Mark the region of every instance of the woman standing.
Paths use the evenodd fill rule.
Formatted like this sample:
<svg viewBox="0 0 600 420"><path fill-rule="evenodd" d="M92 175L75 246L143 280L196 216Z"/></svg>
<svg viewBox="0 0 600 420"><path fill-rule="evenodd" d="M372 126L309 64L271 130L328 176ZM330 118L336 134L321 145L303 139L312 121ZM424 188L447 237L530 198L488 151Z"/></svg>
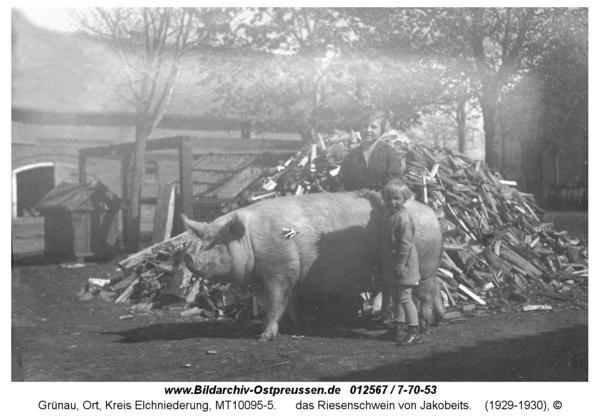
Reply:
<svg viewBox="0 0 600 420"><path fill-rule="evenodd" d="M361 144L349 152L342 163L338 177L339 180L346 190L351 191L363 189L368 189L378 191L392 179L399 179L401 174L401 164L396 151L392 146L380 140L381 136L389 129L389 123L382 112L372 112L362 118L360 131Z"/></svg>

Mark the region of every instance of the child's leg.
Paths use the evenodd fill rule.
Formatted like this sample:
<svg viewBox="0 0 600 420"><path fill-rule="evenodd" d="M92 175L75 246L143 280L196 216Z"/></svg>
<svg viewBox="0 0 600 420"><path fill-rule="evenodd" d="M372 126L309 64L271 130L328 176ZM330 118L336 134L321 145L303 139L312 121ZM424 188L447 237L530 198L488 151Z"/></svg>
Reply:
<svg viewBox="0 0 600 420"><path fill-rule="evenodd" d="M398 300L402 309L404 310L406 321L405 321L408 326L418 326L418 313L415 305L412 299L412 286L398 286Z"/></svg>
<svg viewBox="0 0 600 420"><path fill-rule="evenodd" d="M380 318L383 323L391 323L392 318L391 309L392 299L391 286L385 283L382 287L382 302L381 307Z"/></svg>
<svg viewBox="0 0 600 420"><path fill-rule="evenodd" d="M406 323L406 316L398 297L394 298L393 301L393 316L394 322L401 323ZM395 293L396 297L399 294Z"/></svg>
<svg viewBox="0 0 600 420"><path fill-rule="evenodd" d="M398 299L405 313L406 323L408 326L408 332L401 340L397 340L396 343L401 346L417 344L422 342L422 337L419 331L419 322L417 309L412 299L412 286L399 286L397 295Z"/></svg>
<svg viewBox="0 0 600 420"><path fill-rule="evenodd" d="M405 333L406 317L401 303L399 297L398 287L397 286L393 288L392 298L393 308L393 317L394 333L394 337L396 341L400 340L404 337Z"/></svg>
<svg viewBox="0 0 600 420"><path fill-rule="evenodd" d="M391 306L393 307L393 317L392 328L387 331L386 333L381 335L380 338L385 340L390 339L393 341L397 341L402 339L404 335L404 331L405 317L403 309L398 297L398 286L388 286L388 291L389 301L388 307Z"/></svg>

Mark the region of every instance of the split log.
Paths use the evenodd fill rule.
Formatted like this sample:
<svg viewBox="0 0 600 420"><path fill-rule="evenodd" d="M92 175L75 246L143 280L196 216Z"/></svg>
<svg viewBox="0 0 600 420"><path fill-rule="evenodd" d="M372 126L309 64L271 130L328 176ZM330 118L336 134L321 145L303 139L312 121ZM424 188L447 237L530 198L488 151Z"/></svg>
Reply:
<svg viewBox="0 0 600 420"><path fill-rule="evenodd" d="M123 302L128 298L130 297L134 290L135 286L139 283L139 279L136 278L125 290L115 301L116 305Z"/></svg>
<svg viewBox="0 0 600 420"><path fill-rule="evenodd" d="M523 270L526 271L529 276L533 278L537 277L541 277L543 273L533 265L511 250L507 246L502 246L500 251L501 255L510 261L514 264L518 266Z"/></svg>
<svg viewBox="0 0 600 420"><path fill-rule="evenodd" d="M193 233L186 231L179 235L145 249L117 263L124 273L128 274L138 265L150 256L156 255L156 253L162 249L168 250L184 244L197 237Z"/></svg>

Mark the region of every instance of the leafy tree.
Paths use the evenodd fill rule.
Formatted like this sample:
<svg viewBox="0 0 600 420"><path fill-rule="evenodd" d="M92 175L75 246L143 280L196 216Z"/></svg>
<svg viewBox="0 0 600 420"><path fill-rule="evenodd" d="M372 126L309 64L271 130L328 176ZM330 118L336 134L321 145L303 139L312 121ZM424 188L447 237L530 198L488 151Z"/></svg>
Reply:
<svg viewBox="0 0 600 420"><path fill-rule="evenodd" d="M481 107L486 141L486 160L492 167L500 167L499 151L497 134L498 107L506 93L513 89L517 82L543 60L552 44L561 41L555 29L571 11L566 9L534 8L438 8L434 9L387 9L359 11L366 28L365 33L373 47L382 51L401 51L405 53L419 53L434 66L444 70L441 74L442 85L446 86L458 105L467 98L475 97Z"/></svg>
<svg viewBox="0 0 600 420"><path fill-rule="evenodd" d="M422 115L438 110L438 99L443 88L439 74L439 69L431 66L423 59L417 55L391 54L378 54L371 49L365 48L359 62L363 62L363 68L356 72L357 79L363 86L368 100L363 101L366 107L378 109L388 112L391 124L400 129L405 130L417 123Z"/></svg>
<svg viewBox="0 0 600 420"><path fill-rule="evenodd" d="M560 154L566 147L579 147L587 150L588 128L588 52L587 9L572 9L561 20L555 27L558 37L549 47L549 51L537 67L536 72L543 82L542 93L543 118L542 123L545 147L549 150L552 157L554 170L554 181L557 186L561 183L560 170Z"/></svg>
<svg viewBox="0 0 600 420"><path fill-rule="evenodd" d="M82 31L104 42L114 53L122 73L112 85L116 95L135 112L135 148L127 182L129 204L126 248L133 252L138 246L140 219L140 198L147 140L170 106L174 90L180 79L187 57L210 50L222 45L230 28L229 24L236 10L218 9L162 8L96 8L76 13L75 17Z"/></svg>
<svg viewBox="0 0 600 420"><path fill-rule="evenodd" d="M454 9L441 11L436 22L442 36L440 46L442 52L454 54L472 65L467 74L470 78L470 85L478 100L482 111L486 142L486 161L493 167L501 167L498 131L498 109L507 93L513 89L523 77L530 73L543 61L552 61L550 54L554 45L562 45L562 37L556 29L562 26L572 12L567 9L538 9L486 8L484 9Z"/></svg>
<svg viewBox="0 0 600 420"><path fill-rule="evenodd" d="M587 154L588 100L588 66L587 9L570 9L553 21L554 38L547 45L542 59L532 67L532 70L518 80L512 89L504 95L499 107L499 120L505 142L510 140L519 142L522 148L522 164L520 170L523 175L523 189L533 193L542 200L544 196L544 179L540 174L553 173L553 184L563 183L560 168L565 164L563 156L568 147L570 155L583 155Z"/></svg>
<svg viewBox="0 0 600 420"><path fill-rule="evenodd" d="M439 86L436 68L424 64L419 56L401 57L397 54L379 54L369 46L365 32L371 28L362 21L363 15L350 9L304 8L252 9L252 18L238 27L238 33L254 56L255 62L245 74L226 82L220 91L221 115L244 112L246 116L258 121L264 129L294 128L305 141L313 140L316 131L326 131L335 127L348 129L355 128L360 115L366 110L375 108L387 111L392 122L398 128L406 128L419 119L419 110L425 112Z"/></svg>
<svg viewBox="0 0 600 420"><path fill-rule="evenodd" d="M245 10L245 17L236 28L239 40L243 41L244 47L236 52L251 63L246 71L231 78L227 76L219 90L220 115L239 115L253 119L258 129L270 130L279 129L292 129L300 134L305 141L313 141L316 133L331 128L333 120L356 99L352 90L348 88L348 75L345 61L342 55L348 44L352 42L352 34L342 16L336 9L320 8L258 8Z"/></svg>
<svg viewBox="0 0 600 420"><path fill-rule="evenodd" d="M428 113L442 113L448 115L453 122L454 128L445 127L449 132L442 136L447 137L454 129L460 151L465 152L469 118L475 105L473 100L474 96L469 83L468 71L469 65L456 54L441 54L440 38L439 23L434 16L439 10L403 8L362 8L358 9L345 9L346 13L357 18L355 31L361 34L359 47L377 61L383 60L396 63L391 75L380 74L379 84L384 87L383 92L373 95L379 100L378 107L387 108L401 117L398 126L405 129L418 122L421 117ZM394 99L390 101L380 101L386 95ZM441 118L433 117L427 121L441 121Z"/></svg>
<svg viewBox="0 0 600 420"><path fill-rule="evenodd" d="M246 71L240 71L232 77L228 74L224 76L218 91L220 106L217 112L221 116L235 115L253 120L257 130L292 130L300 134L304 141L313 141L315 133L332 128L333 120L340 115L342 109L352 101L351 94L346 91L342 76L333 70L340 63L332 62L323 62L312 57L255 54L247 60Z"/></svg>

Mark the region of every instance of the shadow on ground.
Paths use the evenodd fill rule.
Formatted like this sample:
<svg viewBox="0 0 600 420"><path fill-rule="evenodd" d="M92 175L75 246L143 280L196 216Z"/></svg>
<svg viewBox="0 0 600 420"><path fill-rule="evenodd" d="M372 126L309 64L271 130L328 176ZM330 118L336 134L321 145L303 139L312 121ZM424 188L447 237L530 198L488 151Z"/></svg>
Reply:
<svg viewBox="0 0 600 420"><path fill-rule="evenodd" d="M257 340L262 332L262 323L236 322L225 321L221 322L212 322L208 321L203 323L193 322L181 322L157 324L136 328L124 331L106 331L100 334L108 336L121 336L115 343L128 344L146 343L157 341L176 341L192 339L214 338L225 339L242 339ZM352 325L348 324L345 328L340 328L333 325L326 327L315 327L298 329L288 324L280 326L280 335L301 335L309 337L318 337L334 339L377 339L377 335L383 332L371 331L372 335L363 328L366 323L358 321Z"/></svg>
<svg viewBox="0 0 600 420"><path fill-rule="evenodd" d="M156 341L176 341L192 339L212 338L235 339L254 339L259 336L262 328L260 324L256 325L220 322L189 323L185 322L179 323L177 322L145 326L125 331L113 332L109 331L101 333L102 335L113 336L121 336L115 343L128 344L144 343Z"/></svg>
<svg viewBox="0 0 600 420"><path fill-rule="evenodd" d="M454 351L441 351L429 354L425 357L421 357L416 352L413 358L400 363L387 365L368 370L354 371L346 374L319 378L323 381L395 381L399 380L424 382L433 381L439 382L448 381L491 381L495 382L516 381L588 381L588 337L587 326L577 326L523 337L498 340L485 340L474 343L465 343L465 347L458 348Z"/></svg>
<svg viewBox="0 0 600 420"><path fill-rule="evenodd" d="M24 253L12 256L12 266L15 267L38 266L53 265L65 263L72 262L73 258L67 257L53 256L49 256L42 253L36 252L31 253Z"/></svg>
<svg viewBox="0 0 600 420"><path fill-rule="evenodd" d="M45 254L42 252L36 252L13 254L11 259L12 267L43 266L49 266L61 264L75 264L75 258L70 256L62 256L58 255L54 256ZM117 255L119 256L95 257L86 258L84 264L88 265L105 264L114 260L115 263L127 257L124 255Z"/></svg>
<svg viewBox="0 0 600 420"><path fill-rule="evenodd" d="M394 381L425 382L509 382L532 381L588 381L588 332L586 324L535 334L495 340L478 340L446 346L442 341L438 342L433 338L425 344L408 349L396 347L391 343L375 343L377 335L369 335L369 331L362 330L334 329L306 331L308 340L291 340L290 331L284 328L277 344L269 343L258 343L263 352L270 353L274 346L294 346L307 357L314 357L315 348L311 348L310 339L326 338L331 345L336 341L351 354L356 351L355 343L361 343L367 353L370 349L380 351L384 346L391 353L385 357L394 362L367 369L359 369L338 375L325 375L315 379L319 381L336 382L342 381L365 382L373 381L380 382ZM233 341L241 339L247 344L254 344L261 331L261 324L233 323L192 323L172 323L142 327L120 332L106 332L102 335L116 335L121 337L116 343L135 344L159 341L179 341L191 339L225 339ZM343 352L343 348L330 348L335 352ZM324 351L321 346L317 352Z"/></svg>

